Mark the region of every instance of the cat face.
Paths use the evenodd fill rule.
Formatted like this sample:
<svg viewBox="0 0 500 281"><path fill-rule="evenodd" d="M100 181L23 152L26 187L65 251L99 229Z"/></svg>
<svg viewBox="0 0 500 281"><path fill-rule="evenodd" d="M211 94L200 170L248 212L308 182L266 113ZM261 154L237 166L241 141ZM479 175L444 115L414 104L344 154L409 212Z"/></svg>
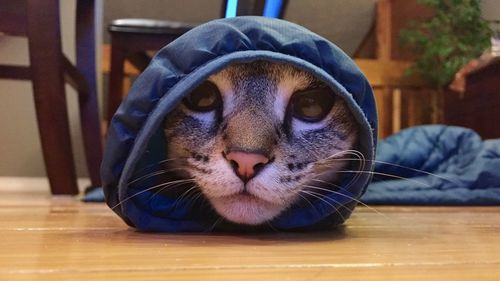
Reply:
<svg viewBox="0 0 500 281"><path fill-rule="evenodd" d="M209 78L189 94L167 118L164 125L168 148L168 159L178 159L174 162L191 177L216 211L227 220L237 223L255 225L271 220L299 200L307 200L307 196L311 195L308 185L315 185L314 181L321 178L326 167L329 171L340 169L346 165L346 161L330 161L332 157L355 146L358 136L357 123L343 100L322 82L310 74L291 65L262 61L233 64Z"/></svg>

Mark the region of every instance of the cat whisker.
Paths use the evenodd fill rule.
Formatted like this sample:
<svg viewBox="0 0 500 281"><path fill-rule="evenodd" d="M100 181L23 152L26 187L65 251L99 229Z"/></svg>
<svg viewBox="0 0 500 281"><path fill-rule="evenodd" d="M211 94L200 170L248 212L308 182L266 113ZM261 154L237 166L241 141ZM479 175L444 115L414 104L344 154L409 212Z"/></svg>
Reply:
<svg viewBox="0 0 500 281"><path fill-rule="evenodd" d="M344 221L345 219L345 218L340 212L337 207L330 202L326 200L322 194L310 191L302 190L300 192L316 198L319 200L320 200L332 207L340 216ZM335 199L327 198L330 199L336 203L338 204L340 202L333 200ZM346 207L341 205L340 205L340 207Z"/></svg>
<svg viewBox="0 0 500 281"><path fill-rule="evenodd" d="M341 155L348 154L354 155L356 158L357 156L356 160L360 161L357 170L362 172L365 168L366 159L362 153L356 150L343 150L345 151L340 151L332 155L331 155L322 161L326 161L326 163L318 163L318 165L324 166L328 167L329 161L336 160L340 158L334 159L332 158L337 157ZM349 187L357 181L361 175L361 173L358 173L347 183L345 188ZM324 171L327 172L331 172L329 171Z"/></svg>
<svg viewBox="0 0 500 281"><path fill-rule="evenodd" d="M139 195L149 191L153 190L157 188L175 185L175 184L184 183L194 182L194 178L190 178L192 179L185 179L177 180L159 184L145 189L138 192L122 200L110 209L114 209L122 204L127 201Z"/></svg>
<svg viewBox="0 0 500 281"><path fill-rule="evenodd" d="M366 162L370 162L384 164L389 165L400 168L406 169L411 171L418 172L423 174L432 176L454 183L458 184L459 183L455 180L438 174L433 173L423 170L413 168L404 166L402 165L392 163L378 160L371 160L367 159ZM360 161L360 159L356 158L339 158L335 159L330 159L333 161Z"/></svg>
<svg viewBox="0 0 500 281"><path fill-rule="evenodd" d="M360 162L358 166L357 171L365 171L366 159L364 156L360 151L354 150L346 150L342 152L352 154L355 156L357 156ZM346 188L348 188L353 184L360 178L361 174L362 173L357 173L346 186Z"/></svg>
<svg viewBox="0 0 500 281"><path fill-rule="evenodd" d="M370 206L363 202L351 196L332 190L316 186L308 185L304 185L304 187L306 187L322 191L339 195L352 200L358 203L372 211L384 217L385 218L387 218L387 216L379 211L375 208ZM316 180L325 183L329 184L331 183L324 181L320 180ZM339 185L332 184L333 186L338 187L342 189ZM346 190L345 190L345 191L349 192Z"/></svg>
<svg viewBox="0 0 500 281"><path fill-rule="evenodd" d="M411 178L407 178L399 176L386 173L370 171L361 171L345 170L342 170L338 171L334 171L337 173L358 173L367 174L384 176L393 178L398 179L410 181L422 186L429 188L433 187L432 186L428 184L422 182Z"/></svg>
<svg viewBox="0 0 500 281"><path fill-rule="evenodd" d="M195 190L199 187L196 184L192 186L184 192L177 198L173 205L175 209L177 206L177 204L181 202L184 198L185 196L187 200L187 198L186 195L190 193L193 190Z"/></svg>
<svg viewBox="0 0 500 281"><path fill-rule="evenodd" d="M334 158L340 156L340 155L349 154L360 155L364 160L364 155L359 151L358 150L348 149L349 150L345 150L339 151L327 157L326 160Z"/></svg>
<svg viewBox="0 0 500 281"><path fill-rule="evenodd" d="M183 206L190 208L194 205L196 201L203 197L203 193L199 190L197 190L198 186L191 186L190 190L186 191L182 196L181 194L182 200L181 198L177 199L174 203L174 210L178 206L181 201L188 202ZM193 190L195 191L190 194L189 193Z"/></svg>
<svg viewBox="0 0 500 281"><path fill-rule="evenodd" d="M194 205L195 202L200 199L203 198L203 193L200 191L199 191L194 195L193 199L192 199L190 204L192 205L190 206Z"/></svg>
<svg viewBox="0 0 500 281"><path fill-rule="evenodd" d="M184 168L171 168L173 169L163 170L158 170L142 176L127 183L130 185L152 177L168 173L174 171L178 170L182 170Z"/></svg>
<svg viewBox="0 0 500 281"><path fill-rule="evenodd" d="M366 174L379 175L393 178L405 180L413 182L422 186L428 187L432 187L430 185L411 178L407 178L396 175L386 173L371 171L350 170L338 170L334 172L337 173L357 173L356 177L357 176L360 174ZM372 161L370 160L361 160L364 161Z"/></svg>
<svg viewBox="0 0 500 281"><path fill-rule="evenodd" d="M207 232L213 232L213 231L217 225L218 224L223 221L224 218L220 216L219 217L206 231Z"/></svg>
<svg viewBox="0 0 500 281"><path fill-rule="evenodd" d="M299 192L295 193L299 196L306 202L310 205L309 206L319 214L319 210L318 212L316 205L315 207L310 200L305 196L301 194L300 189Z"/></svg>
<svg viewBox="0 0 500 281"><path fill-rule="evenodd" d="M309 200L304 196L299 193L296 194L301 197L303 199L313 208L315 208L315 207L310 200Z"/></svg>
<svg viewBox="0 0 500 281"><path fill-rule="evenodd" d="M183 158L172 158L164 159L155 163L147 165L136 171L135 170L135 174L138 174L147 170L158 165L161 165L168 162L184 159L186 159L185 157Z"/></svg>
<svg viewBox="0 0 500 281"><path fill-rule="evenodd" d="M280 232L280 231L273 226L269 221L266 221L266 223L273 231L277 233Z"/></svg>
<svg viewBox="0 0 500 281"><path fill-rule="evenodd" d="M157 195L163 191L168 187L175 187L186 183L176 183L178 184L169 185L171 186L166 186L162 187L151 196L149 200L150 201Z"/></svg>

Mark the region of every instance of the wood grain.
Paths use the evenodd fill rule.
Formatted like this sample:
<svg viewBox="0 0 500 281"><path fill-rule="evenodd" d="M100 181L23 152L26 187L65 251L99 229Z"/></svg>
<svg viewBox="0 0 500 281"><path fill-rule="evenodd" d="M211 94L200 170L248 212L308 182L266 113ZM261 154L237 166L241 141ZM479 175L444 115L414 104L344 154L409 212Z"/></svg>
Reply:
<svg viewBox="0 0 500 281"><path fill-rule="evenodd" d="M44 189L37 188L21 189L3 188L0 181L0 269L0 280L85 280L90 279L107 280L260 280L265 278L291 280L419 280L425 277L429 280L442 280L447 277L456 280L495 280L500 277L500 207L377 207L381 215L366 208L358 207L346 225L334 231L311 233L273 233L254 235L216 234L167 234L141 233L129 228L103 204L85 204L72 197L50 197Z"/></svg>

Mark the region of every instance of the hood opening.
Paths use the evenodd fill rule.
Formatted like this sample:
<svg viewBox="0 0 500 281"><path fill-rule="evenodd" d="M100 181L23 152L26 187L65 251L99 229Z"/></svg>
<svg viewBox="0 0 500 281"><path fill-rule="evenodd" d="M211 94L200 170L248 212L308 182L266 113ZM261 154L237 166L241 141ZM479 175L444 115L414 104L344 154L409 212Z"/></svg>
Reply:
<svg viewBox="0 0 500 281"><path fill-rule="evenodd" d="M225 63L210 62L215 66L209 71L202 68L195 71L183 80L190 82L179 82L178 85L186 85L180 92L175 86L158 104L150 114L134 145L135 152L131 153L127 161L129 168L122 175L122 181L120 185L120 200L126 200L122 207L138 209L142 213L160 220L167 220L163 224L167 225L172 221L183 223L190 221L197 227L191 231L203 231L210 227L219 217L211 207L209 202L203 197L198 198L195 206L177 199L194 184L181 183L174 179L166 172L168 161L166 163L167 145L163 132L163 123L169 112L176 107L184 95L208 77L231 63L252 61L264 59L288 63L292 63L317 75L321 70L312 71L304 66L305 62L298 63L296 58L289 57L277 59L274 53L270 58L268 54L253 55L250 59L247 54L242 53L240 58L233 54L234 59L220 58ZM273 227L281 229L300 228L310 226L312 222L329 214L333 217L338 214L340 223L349 217L350 211L356 205L350 197L359 198L359 191L355 189L351 192L347 190L341 191L344 195L333 194L325 201L315 200L313 209L303 204L297 204L285 211L272 222ZM366 127L366 122L361 113L346 90L331 78L319 77L340 94L348 103L354 116L358 119L359 127ZM363 128L360 132L359 149L370 156L370 154L366 140L371 138L371 132ZM355 175L345 177L342 186L355 186L357 181L364 182L368 179L365 175L360 175L356 182L352 182ZM233 226L229 223L221 226L222 228L235 230L244 228ZM297 213L302 213L301 220L297 219ZM175 183L162 185L162 184L171 181L176 181ZM337 206L336 210L332 210L331 204ZM144 218L133 220L143 222ZM129 214L137 211L124 211ZM169 98L173 99L168 102L163 101ZM147 126L154 123L156 126ZM198 78L191 81L192 77Z"/></svg>
<svg viewBox="0 0 500 281"><path fill-rule="evenodd" d="M217 20L194 29L160 51L146 70L137 80L111 122L102 169L104 188L107 204L130 225L145 231L206 231L208 224L212 223L207 212L200 214L199 209L187 207L172 209L176 198L167 194L155 194L157 190L145 190L158 184L153 177L136 180L156 170L166 154L166 144L162 129L164 119L183 97L212 74L232 63L265 60L291 64L309 72L325 82L344 99L360 126L359 149L368 160L373 160L376 141L376 113L373 95L366 79L348 57L334 45L299 26L279 20L264 19L257 17L243 17L223 20ZM347 218L356 204L346 196L359 198L372 177L364 172L344 195L332 196L332 202L336 201L340 207L333 211L329 204L318 202L312 207L293 206L272 221L273 227L281 230L320 229L340 224ZM365 167L365 171L372 171L371 163ZM343 213L340 217L336 211Z"/></svg>

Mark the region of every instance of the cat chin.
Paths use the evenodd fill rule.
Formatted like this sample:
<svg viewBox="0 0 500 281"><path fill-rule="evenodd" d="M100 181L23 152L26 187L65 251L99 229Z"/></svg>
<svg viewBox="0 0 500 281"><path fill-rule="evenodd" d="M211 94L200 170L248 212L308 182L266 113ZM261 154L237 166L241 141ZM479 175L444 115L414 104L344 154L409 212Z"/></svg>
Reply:
<svg viewBox="0 0 500 281"><path fill-rule="evenodd" d="M254 225L258 225L270 220L280 214L285 207L280 205L271 203L248 194L237 194L235 195L213 198L210 199L213 206L219 214L229 221L240 224Z"/></svg>

